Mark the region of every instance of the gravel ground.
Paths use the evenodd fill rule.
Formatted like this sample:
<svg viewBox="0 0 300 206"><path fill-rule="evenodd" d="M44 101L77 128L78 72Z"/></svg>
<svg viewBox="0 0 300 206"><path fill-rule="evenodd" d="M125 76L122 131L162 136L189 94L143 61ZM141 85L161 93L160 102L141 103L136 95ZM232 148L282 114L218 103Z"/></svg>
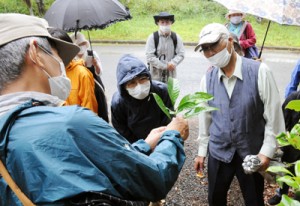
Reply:
<svg viewBox="0 0 300 206"><path fill-rule="evenodd" d="M167 206L207 206L208 204L207 196L208 192L208 182L206 177L201 179L202 178L197 177L193 165L193 161L197 153L197 149L198 145L197 141L198 131L198 118L193 118L189 120L190 130L190 134L189 138L185 143L185 150L187 158L182 170L177 181L167 196L164 205ZM236 179L234 179L229 192L228 199L228 206L244 206L244 202L242 196L238 183ZM276 189L277 185L272 185L266 184L265 195L265 201L274 194L274 190ZM205 175L207 176L206 170Z"/></svg>

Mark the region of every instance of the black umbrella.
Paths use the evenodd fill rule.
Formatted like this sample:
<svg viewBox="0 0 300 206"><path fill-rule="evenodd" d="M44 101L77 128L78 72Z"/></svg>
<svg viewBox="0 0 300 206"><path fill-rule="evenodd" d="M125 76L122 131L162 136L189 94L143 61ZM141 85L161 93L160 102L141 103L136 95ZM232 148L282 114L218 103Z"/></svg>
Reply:
<svg viewBox="0 0 300 206"><path fill-rule="evenodd" d="M66 31L74 31L83 29L87 30L96 29L103 29L113 23L130 19L131 17L129 10L117 0L56 0L47 11L44 17L48 22L50 26L62 29Z"/></svg>
<svg viewBox="0 0 300 206"><path fill-rule="evenodd" d="M82 30L103 29L114 23L127 20L132 18L128 9L117 0L56 0L47 11L44 17L48 22L49 26L59 28L69 32L74 31Z"/></svg>

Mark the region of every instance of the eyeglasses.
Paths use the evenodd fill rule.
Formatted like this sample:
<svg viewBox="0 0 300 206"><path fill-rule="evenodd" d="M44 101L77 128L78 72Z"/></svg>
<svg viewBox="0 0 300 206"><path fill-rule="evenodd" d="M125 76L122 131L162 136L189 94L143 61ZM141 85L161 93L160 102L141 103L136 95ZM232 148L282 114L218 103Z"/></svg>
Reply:
<svg viewBox="0 0 300 206"><path fill-rule="evenodd" d="M149 81L149 77L147 76L142 76L138 77L135 77L135 78L131 80L126 83L126 88L133 88L137 86L137 84L143 84L148 81Z"/></svg>
<svg viewBox="0 0 300 206"><path fill-rule="evenodd" d="M207 51L217 52L220 45L221 44L219 44L221 40L220 40L216 42L207 46L201 46L201 48L199 52L209 52Z"/></svg>

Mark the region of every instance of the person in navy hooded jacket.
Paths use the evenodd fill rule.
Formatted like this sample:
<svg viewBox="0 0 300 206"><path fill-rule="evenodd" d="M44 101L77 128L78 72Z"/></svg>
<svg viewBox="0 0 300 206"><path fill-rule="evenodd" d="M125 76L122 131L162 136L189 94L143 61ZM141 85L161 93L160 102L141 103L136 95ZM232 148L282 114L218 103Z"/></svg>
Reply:
<svg viewBox="0 0 300 206"><path fill-rule="evenodd" d="M168 94L166 84L151 79L150 73L146 65L142 61L135 57L127 54L120 58L117 68L117 83L118 91L113 95L111 105L111 118L114 128L131 143L140 139L145 139L152 129L161 126L165 126L171 121L162 111L157 104L152 94L150 93L157 93L162 99L164 103L168 108L172 108L172 104Z"/></svg>

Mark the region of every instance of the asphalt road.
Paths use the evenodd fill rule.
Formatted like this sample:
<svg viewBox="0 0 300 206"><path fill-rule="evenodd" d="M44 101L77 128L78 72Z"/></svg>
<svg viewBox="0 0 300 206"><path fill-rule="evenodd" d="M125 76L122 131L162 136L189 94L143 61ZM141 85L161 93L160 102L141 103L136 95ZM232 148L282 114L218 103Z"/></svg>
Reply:
<svg viewBox="0 0 300 206"><path fill-rule="evenodd" d="M116 45L93 45L93 49L97 51L101 59L104 69L102 79L106 87L107 98L109 105L113 93L117 90L116 81L116 68L120 57L126 54L131 54L139 58L146 63L146 59L144 51L144 45ZM194 47L188 46L186 47L186 56L182 63L177 67L177 75L181 88L181 95L197 91L199 88L200 81L209 65L208 61L198 52L194 52ZM276 51L264 50L262 56L263 62L267 64L272 69L282 100L284 99L284 91L286 86L290 80L291 73L298 59L300 59L300 52L298 53L286 51Z"/></svg>

